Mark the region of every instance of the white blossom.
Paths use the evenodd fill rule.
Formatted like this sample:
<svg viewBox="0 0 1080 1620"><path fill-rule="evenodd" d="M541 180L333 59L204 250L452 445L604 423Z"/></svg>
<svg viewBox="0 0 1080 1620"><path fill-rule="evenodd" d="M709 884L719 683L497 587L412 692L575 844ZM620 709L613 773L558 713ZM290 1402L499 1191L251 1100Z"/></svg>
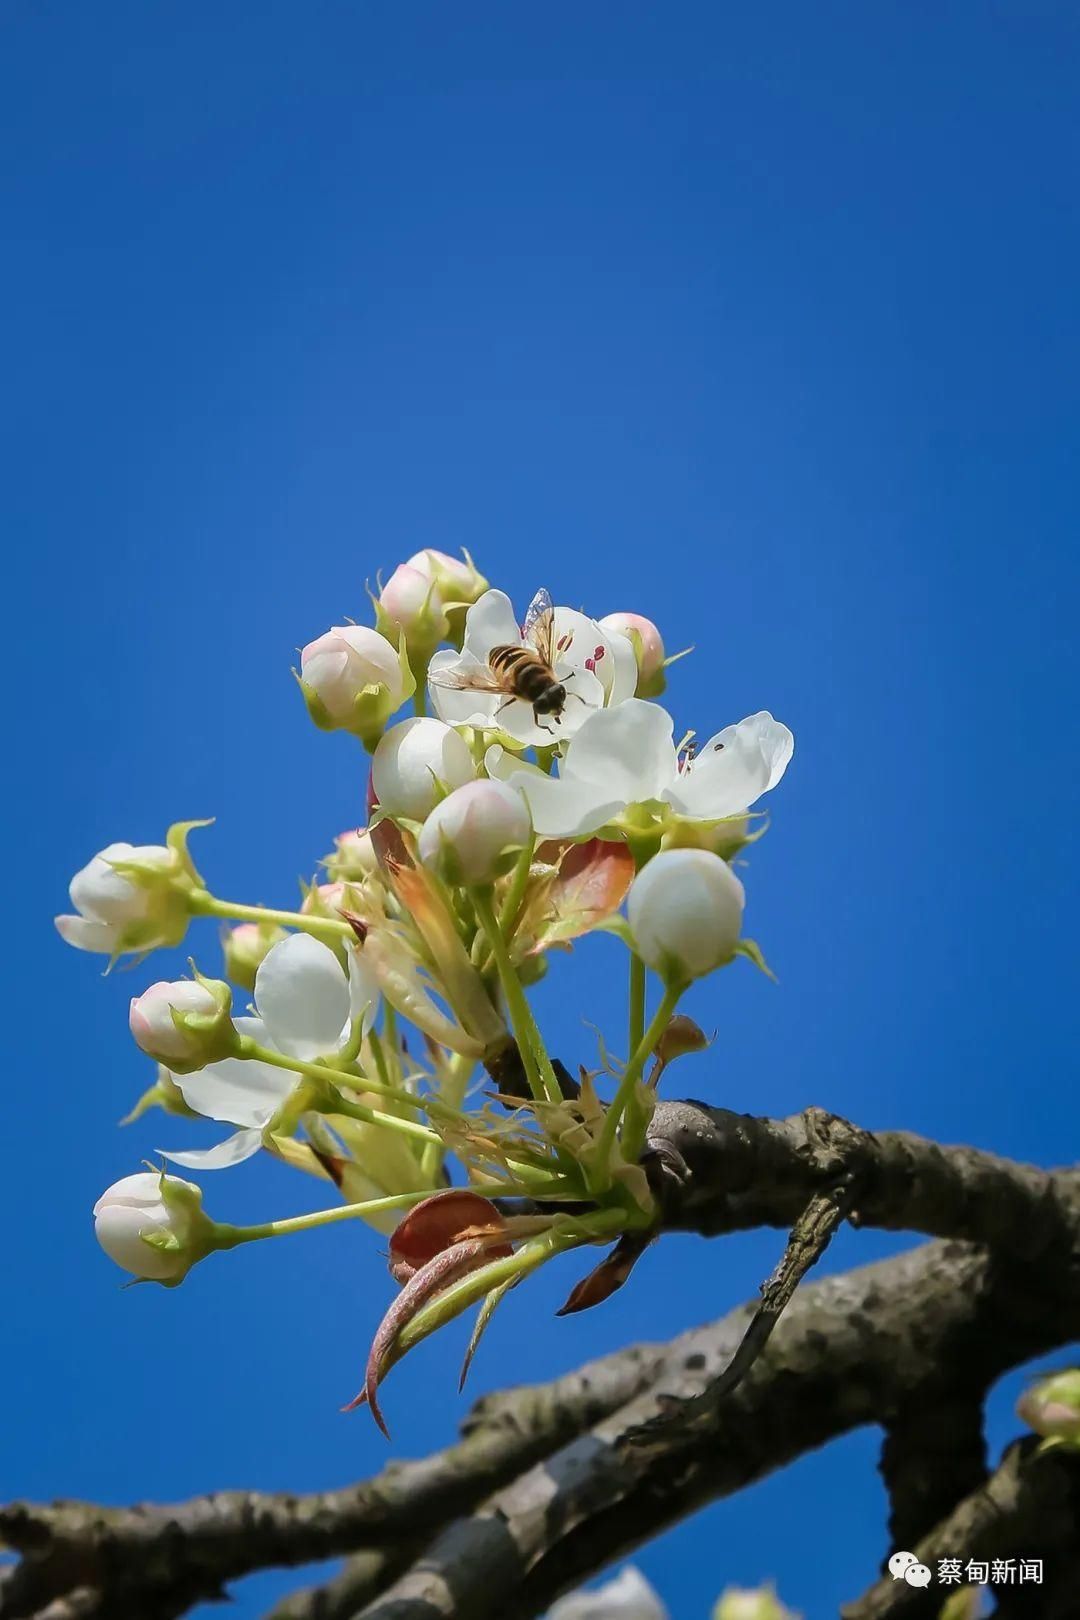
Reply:
<svg viewBox="0 0 1080 1620"><path fill-rule="evenodd" d="M259 967L255 982L256 1016L235 1019L236 1032L266 1048L307 1062L340 1050L350 1035L354 1019L362 1018L365 1029L374 1021L379 991L356 949L349 947L348 976L330 947L300 932L275 945ZM162 1151L167 1159L190 1168L207 1169L224 1168L248 1158L259 1150L264 1130L293 1090L298 1075L255 1059L229 1057L192 1072L173 1076L188 1106L202 1116L238 1127L234 1135L207 1150Z"/></svg>
<svg viewBox="0 0 1080 1620"><path fill-rule="evenodd" d="M671 716L657 704L632 698L616 707L591 713L570 742L555 777L525 766L501 750L488 750L488 770L519 790L528 801L537 835L550 838L581 838L624 815L633 806L644 806L663 816L675 814L708 822L742 814L782 778L795 746L790 730L764 710L715 734L689 760L675 749Z"/></svg>
<svg viewBox="0 0 1080 1620"><path fill-rule="evenodd" d="M520 746L548 746L560 735L572 735L592 711L620 703L633 695L637 682L637 665L632 645L624 635L610 633L583 613L564 607L554 608L554 673L568 691L558 727L537 724L529 702L501 694L448 687L431 682L432 699L437 712L447 723L500 731ZM502 591L488 590L468 611L461 653L447 649L434 654L428 674L449 673L461 678L489 670L488 657L494 646L526 646L509 598Z"/></svg>

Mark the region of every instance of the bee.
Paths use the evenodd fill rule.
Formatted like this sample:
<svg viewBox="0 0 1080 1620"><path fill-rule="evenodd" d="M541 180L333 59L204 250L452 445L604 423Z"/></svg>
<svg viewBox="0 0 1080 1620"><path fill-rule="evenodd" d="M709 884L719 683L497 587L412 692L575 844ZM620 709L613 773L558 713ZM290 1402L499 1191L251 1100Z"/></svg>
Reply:
<svg viewBox="0 0 1080 1620"><path fill-rule="evenodd" d="M502 694L504 700L495 711L496 715L517 699L531 705L534 721L539 728L555 735L552 726L542 724L541 716L549 716L555 725L559 725L568 696L565 683L555 674L554 609L548 591L540 589L530 604L522 628L524 644L501 644L491 648L486 666L481 665L469 670L435 670L428 675L432 684L450 688Z"/></svg>

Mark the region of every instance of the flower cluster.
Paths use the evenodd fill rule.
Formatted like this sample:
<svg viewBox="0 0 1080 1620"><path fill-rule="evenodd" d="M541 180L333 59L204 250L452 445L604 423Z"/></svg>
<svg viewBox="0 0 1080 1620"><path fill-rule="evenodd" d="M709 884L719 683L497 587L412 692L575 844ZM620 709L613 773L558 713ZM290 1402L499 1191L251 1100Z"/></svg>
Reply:
<svg viewBox="0 0 1080 1620"><path fill-rule="evenodd" d="M743 957L764 968L760 949L743 934L745 890L731 863L759 834L754 806L782 778L794 749L790 731L764 711L717 730L699 747L658 702L670 663L658 628L639 613L613 612L597 620L538 593L520 624L508 596L490 587L471 562L426 549L399 566L373 597L375 625L336 625L304 646L296 679L315 724L355 736L372 755L364 824L342 831L294 909L271 909L226 899L209 888L187 850L193 822L175 825L162 845L110 844L71 880L73 914L56 919L64 940L114 960L181 943L194 918L220 919L223 975L154 982L130 1001L130 1033L157 1073L130 1118L160 1106L180 1138L197 1118L223 1126L210 1146L170 1141L160 1157L189 1171L218 1171L262 1152L329 1184L340 1200L319 1213L230 1227L205 1215L199 1189L166 1171L129 1174L103 1194L93 1212L101 1247L134 1277L175 1285L210 1252L355 1217L391 1233L391 1272L401 1288L375 1334L361 1395L379 1422L378 1384L394 1360L472 1302L481 1304L473 1345L505 1291L562 1251L650 1231L657 1217L641 1158L659 1079L667 1063L708 1043L677 1005L690 984ZM624 1052L575 1081L549 1053L526 994L555 951L603 929L627 947L628 1009ZM575 1310L617 1287L604 1262L572 1295ZM507 1214L504 1196L527 1197L534 1215ZM447 1191L447 1157L465 1185ZM472 1080L480 1067L492 1083L486 1091Z"/></svg>

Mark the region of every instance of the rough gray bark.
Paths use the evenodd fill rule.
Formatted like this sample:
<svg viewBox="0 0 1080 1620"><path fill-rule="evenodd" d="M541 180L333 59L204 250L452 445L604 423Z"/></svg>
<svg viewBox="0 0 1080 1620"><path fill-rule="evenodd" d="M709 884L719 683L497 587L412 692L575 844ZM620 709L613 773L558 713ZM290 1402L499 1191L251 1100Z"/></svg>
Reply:
<svg viewBox="0 0 1080 1620"><path fill-rule="evenodd" d="M474 1409L460 1443L422 1461L397 1465L349 1490L298 1497L225 1492L171 1508L103 1509L85 1504L0 1508L0 1540L23 1556L0 1580L1 1620L170 1619L250 1570L353 1553L344 1575L279 1607L276 1620L485 1620L526 1620L596 1569L708 1500L730 1493L852 1427L879 1422L886 1432L882 1463L899 1541L922 1539L982 1482L981 1406L988 1385L1010 1367L1080 1336L1080 1172L1038 1170L966 1148L946 1148L903 1133L869 1133L816 1109L776 1122L684 1102L659 1104L648 1139L666 1227L715 1234L756 1225L796 1227L784 1261L766 1291L766 1328L743 1354L736 1383L730 1364L755 1314L749 1306L670 1344L626 1350L549 1385L490 1398ZM897 1259L801 1288L781 1316L789 1290L845 1213L852 1221L944 1237ZM1080 1542L1072 1497L1052 1522Z"/></svg>

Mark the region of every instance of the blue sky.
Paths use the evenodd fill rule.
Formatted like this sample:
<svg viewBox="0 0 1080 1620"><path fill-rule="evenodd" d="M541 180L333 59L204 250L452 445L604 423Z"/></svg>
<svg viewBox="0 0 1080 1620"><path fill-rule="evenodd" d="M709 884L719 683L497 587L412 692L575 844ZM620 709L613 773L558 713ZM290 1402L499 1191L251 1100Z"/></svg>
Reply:
<svg viewBox="0 0 1080 1620"><path fill-rule="evenodd" d="M172 818L217 815L197 851L218 889L286 905L338 830L362 818L364 764L348 741L313 730L288 674L297 646L365 605L363 582L421 545L464 546L521 602L542 582L562 601L650 613L673 645L697 644L669 690L680 725L711 729L765 706L793 725L798 749L748 873L748 922L780 976L778 988L742 967L699 989L691 1006L719 1038L682 1085L739 1110L783 1113L815 1102L873 1127L901 1126L1049 1163L1076 1156L1074 627L1077 574L1079 24L1064 3L644 5L59 3L11 0L2 21L5 525L12 563L8 907L3 1444L0 1495L172 1498L222 1485L315 1488L377 1469L388 1452L371 1423L339 1415L390 1287L374 1239L344 1228L218 1258L176 1290L120 1289L87 1218L100 1188L184 1132L173 1122L114 1128L147 1077L124 1029L127 997L182 956L105 980L52 933L70 873L111 838L155 841ZM681 1620L704 1616L720 1587L775 1576L786 1599L814 1620L863 1587L887 1550L874 1434L852 1437L657 1540L639 1559ZM782 1241L768 1232L713 1243L668 1239L603 1311L552 1320L574 1266L557 1268L504 1306L474 1368L474 1389L547 1376L635 1337L673 1333L752 1294ZM623 1026L616 943L600 940L557 966L536 998L554 1047L570 1062L592 1053L585 1015L612 1033ZM448 1441L465 1407L453 1395L462 1334L448 1333L395 1373L385 1393L397 1451L410 1455ZM280 1167L252 1163L205 1182L213 1213L240 1220L295 1212L313 1195ZM237 1620L258 1615L296 1576L268 1575L237 1590ZM830 1268L893 1251L907 1239L843 1234ZM1012 1433L1013 1378L992 1403L995 1446ZM210 929L191 937L204 966L216 955Z"/></svg>

